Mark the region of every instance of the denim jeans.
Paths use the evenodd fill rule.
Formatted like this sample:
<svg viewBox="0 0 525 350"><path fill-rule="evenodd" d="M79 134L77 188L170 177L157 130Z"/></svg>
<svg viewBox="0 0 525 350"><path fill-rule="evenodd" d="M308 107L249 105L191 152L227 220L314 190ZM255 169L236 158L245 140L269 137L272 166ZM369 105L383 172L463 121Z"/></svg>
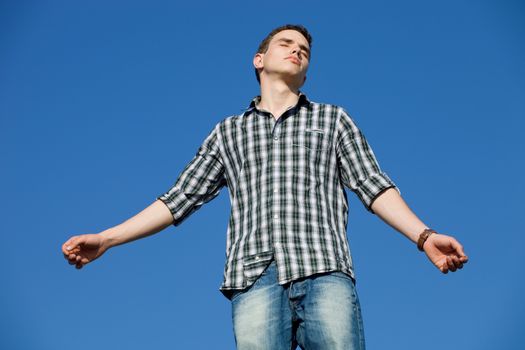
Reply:
<svg viewBox="0 0 525 350"><path fill-rule="evenodd" d="M248 289L234 293L231 300L235 340L238 350L285 350L296 349L298 344L303 350L314 350L365 349L363 326L359 301L352 278L341 272L334 272L319 274L295 281L282 286L278 284L276 264L273 260L260 278Z"/></svg>

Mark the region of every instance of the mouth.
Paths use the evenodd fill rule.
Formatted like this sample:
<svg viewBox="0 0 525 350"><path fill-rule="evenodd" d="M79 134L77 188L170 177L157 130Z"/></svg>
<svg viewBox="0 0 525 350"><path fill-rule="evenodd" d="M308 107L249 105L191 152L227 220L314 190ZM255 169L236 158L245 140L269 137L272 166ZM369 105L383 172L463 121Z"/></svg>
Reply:
<svg viewBox="0 0 525 350"><path fill-rule="evenodd" d="M300 65L301 62L296 58L292 56L290 56L285 59L287 59L294 63L298 65Z"/></svg>

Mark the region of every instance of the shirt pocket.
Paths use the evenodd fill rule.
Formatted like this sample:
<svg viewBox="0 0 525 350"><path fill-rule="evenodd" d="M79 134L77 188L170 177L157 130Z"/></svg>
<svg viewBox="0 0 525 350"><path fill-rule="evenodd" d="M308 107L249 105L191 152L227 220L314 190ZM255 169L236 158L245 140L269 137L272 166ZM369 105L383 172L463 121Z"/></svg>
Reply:
<svg viewBox="0 0 525 350"><path fill-rule="evenodd" d="M325 130L318 128L305 128L307 129L298 132L292 135L291 142L292 147L302 147L309 150L314 151L321 151L327 149L327 141L325 135Z"/></svg>

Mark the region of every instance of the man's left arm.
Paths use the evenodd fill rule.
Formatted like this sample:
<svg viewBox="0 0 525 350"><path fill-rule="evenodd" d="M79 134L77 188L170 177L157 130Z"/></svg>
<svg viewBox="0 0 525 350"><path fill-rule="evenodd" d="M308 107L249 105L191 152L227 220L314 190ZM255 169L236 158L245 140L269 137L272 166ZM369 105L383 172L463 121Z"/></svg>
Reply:
<svg viewBox="0 0 525 350"><path fill-rule="evenodd" d="M399 193L394 188L389 188L377 196L372 203L371 210L385 222L416 244L422 232L428 228L413 212L408 206ZM461 269L468 259L464 252L462 245L453 237L442 234L434 233L429 236L423 245L423 249L430 260L440 271L446 274L449 271L455 272L457 269Z"/></svg>

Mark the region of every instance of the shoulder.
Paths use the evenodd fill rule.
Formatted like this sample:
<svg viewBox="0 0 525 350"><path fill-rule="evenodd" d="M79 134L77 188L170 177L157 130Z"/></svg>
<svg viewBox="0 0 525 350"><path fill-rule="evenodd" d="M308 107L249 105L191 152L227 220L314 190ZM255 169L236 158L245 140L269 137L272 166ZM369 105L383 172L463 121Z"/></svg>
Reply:
<svg viewBox="0 0 525 350"><path fill-rule="evenodd" d="M344 135L345 134L356 134L360 132L355 121L353 117L349 113L345 107L335 104L330 103L310 102L310 109L313 114L318 114L320 118L325 120L327 122L333 124L338 134Z"/></svg>
<svg viewBox="0 0 525 350"><path fill-rule="evenodd" d="M217 130L222 131L230 130L230 129L238 127L241 123L244 113L243 114L233 115L228 116L224 118L216 124L216 126Z"/></svg>
<svg viewBox="0 0 525 350"><path fill-rule="evenodd" d="M240 113L242 114L232 115L228 116L222 119L219 123L220 124L225 125L236 124L241 121L245 113Z"/></svg>
<svg viewBox="0 0 525 350"><path fill-rule="evenodd" d="M352 119L346 109L342 106L330 103L314 102L310 102L309 107L309 112L315 115L319 116L319 118L323 119L336 125L347 122L352 122Z"/></svg>
<svg viewBox="0 0 525 350"><path fill-rule="evenodd" d="M226 137L231 134L236 132L240 128L242 128L242 124L245 112L240 114L227 116L222 119L215 124L213 131L215 133L220 137Z"/></svg>
<svg viewBox="0 0 525 350"><path fill-rule="evenodd" d="M308 107L310 109L313 111L316 111L320 113L328 114L332 114L338 116L346 113L346 109L343 107L335 104L329 103L310 101Z"/></svg>

